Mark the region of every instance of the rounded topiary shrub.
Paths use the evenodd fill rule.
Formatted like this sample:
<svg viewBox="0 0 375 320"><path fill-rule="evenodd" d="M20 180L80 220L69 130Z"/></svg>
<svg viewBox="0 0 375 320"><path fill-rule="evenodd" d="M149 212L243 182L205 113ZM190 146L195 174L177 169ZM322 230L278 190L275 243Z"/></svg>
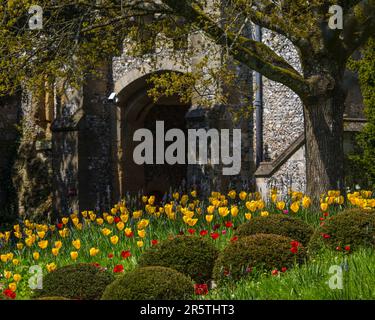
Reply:
<svg viewBox="0 0 375 320"><path fill-rule="evenodd" d="M146 251L140 258L138 263L140 267L151 266L160 266L169 267L174 269L189 276L197 283L202 283L212 279L212 272L215 261L218 255L218 251L209 240L193 236L177 236L172 239L166 240Z"/></svg>
<svg viewBox="0 0 375 320"><path fill-rule="evenodd" d="M276 214L265 217L256 217L238 227L237 232L238 236L247 236L259 233L268 234L276 234L286 236L291 238L300 242L306 246L314 232L313 228L306 223L300 219L281 214Z"/></svg>
<svg viewBox="0 0 375 320"><path fill-rule="evenodd" d="M375 211L353 208L351 209L347 209L327 219L321 227L314 234L309 245L309 250L315 252L323 247L327 247L331 249L350 252L359 247L375 247Z"/></svg>
<svg viewBox="0 0 375 320"><path fill-rule="evenodd" d="M86 300L96 300L100 299L107 285L114 281L114 276L102 268L96 266L91 264L72 264L74 265L69 265L59 268L52 272L45 275L43 279L43 289L34 291L34 298L49 297L62 297L71 299Z"/></svg>
<svg viewBox="0 0 375 320"><path fill-rule="evenodd" d="M299 264L304 262L306 258L306 250L302 244L288 237L272 234L257 234L244 237L239 237L237 241L230 243L220 254L215 264L214 271L214 280L219 284L229 280L237 281L241 278L255 274L259 272L275 270L280 270L294 266L295 263Z"/></svg>
<svg viewBox="0 0 375 320"><path fill-rule="evenodd" d="M185 275L173 269L164 267L154 266L156 267L148 267L138 268L117 279L106 288L102 296L102 300L182 300L191 298L194 292L194 286L192 280Z"/></svg>

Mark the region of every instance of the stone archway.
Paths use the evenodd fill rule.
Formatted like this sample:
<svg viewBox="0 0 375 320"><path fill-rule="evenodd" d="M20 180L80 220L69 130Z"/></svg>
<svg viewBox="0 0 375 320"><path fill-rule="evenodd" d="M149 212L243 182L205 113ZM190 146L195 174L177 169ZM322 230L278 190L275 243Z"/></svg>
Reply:
<svg viewBox="0 0 375 320"><path fill-rule="evenodd" d="M186 178L187 172L187 165L181 165L155 164L155 151L156 147L154 139L154 164L149 164L139 165L134 162L133 155L134 148L141 142L134 142L133 139L134 132L138 129L143 128L149 129L155 137L155 129L156 121L164 121L165 131L174 128L178 128L186 132L187 128L185 116L191 106L180 102L178 97L174 96L161 99L155 104L147 93L149 86L147 81L152 73L140 77L129 83L118 93L119 102L118 103L119 108L117 132L119 153L118 156L118 170L119 174L118 181L118 194L121 198L127 193L136 194L140 192L148 194L154 194L160 197L171 188L174 189L178 188ZM166 70L158 72L171 72ZM165 143L166 148L168 145L169 143Z"/></svg>

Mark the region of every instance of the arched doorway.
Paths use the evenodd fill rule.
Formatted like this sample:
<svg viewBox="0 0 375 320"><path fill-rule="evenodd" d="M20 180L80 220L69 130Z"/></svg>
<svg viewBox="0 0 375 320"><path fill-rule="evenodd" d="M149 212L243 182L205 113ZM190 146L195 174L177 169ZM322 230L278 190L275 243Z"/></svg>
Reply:
<svg viewBox="0 0 375 320"><path fill-rule="evenodd" d="M137 194L141 193L146 194L153 194L160 198L171 189L178 189L186 179L187 171L187 164L181 164L170 165L166 164L156 164L156 150L159 146L156 145L156 121L164 121L164 132L175 127L186 132L187 128L185 116L191 106L180 102L177 96L168 97L161 99L156 103L148 96L147 92L150 87L148 81L150 74L141 77L132 82L123 89L119 94L118 140L119 154L119 194L122 198L126 193ZM136 164L133 158L133 153L134 149L140 142L133 141L133 136L135 131L142 128L150 130L153 134L154 139L153 144L153 154L154 160L153 164L146 164L140 165ZM165 142L164 145L166 149L171 142Z"/></svg>

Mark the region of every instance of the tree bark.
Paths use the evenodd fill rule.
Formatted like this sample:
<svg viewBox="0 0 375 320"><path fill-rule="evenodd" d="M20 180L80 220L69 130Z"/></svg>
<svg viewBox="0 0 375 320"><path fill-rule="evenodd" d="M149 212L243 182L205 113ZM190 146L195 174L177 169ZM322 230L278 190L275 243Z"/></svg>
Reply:
<svg viewBox="0 0 375 320"><path fill-rule="evenodd" d="M345 91L339 87L326 94L310 98L304 105L305 130L306 144L306 168L307 192L315 201L319 200L320 196L330 190L338 190L345 191L344 182L344 162L343 139L343 117L344 111Z"/></svg>

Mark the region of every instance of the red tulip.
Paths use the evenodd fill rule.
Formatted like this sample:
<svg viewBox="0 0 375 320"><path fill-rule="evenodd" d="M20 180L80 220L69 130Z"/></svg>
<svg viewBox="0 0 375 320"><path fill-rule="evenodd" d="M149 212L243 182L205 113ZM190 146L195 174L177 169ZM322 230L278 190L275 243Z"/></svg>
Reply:
<svg viewBox="0 0 375 320"><path fill-rule="evenodd" d="M109 253L111 254L108 254L108 258L112 259L114 257L113 253Z"/></svg>
<svg viewBox="0 0 375 320"><path fill-rule="evenodd" d="M287 271L287 268L286 267L282 267L281 271L283 272L283 273Z"/></svg>
<svg viewBox="0 0 375 320"><path fill-rule="evenodd" d="M208 232L207 230L204 230L200 231L200 233L201 236L205 236L209 233Z"/></svg>
<svg viewBox="0 0 375 320"><path fill-rule="evenodd" d="M121 257L124 259L128 258L132 255L131 254L129 250L125 251L122 251L121 253Z"/></svg>
<svg viewBox="0 0 375 320"><path fill-rule="evenodd" d="M345 248L345 251L350 251L351 249L352 248L348 245L349 246L345 246L344 250Z"/></svg>
<svg viewBox="0 0 375 320"><path fill-rule="evenodd" d="M118 221L119 223L121 219L120 218L116 216L115 218L114 216L114 221L117 225Z"/></svg>
<svg viewBox="0 0 375 320"><path fill-rule="evenodd" d="M211 233L211 238L215 240L219 237L219 233L215 232L213 233Z"/></svg>
<svg viewBox="0 0 375 320"><path fill-rule="evenodd" d="M124 271L124 269L123 265L119 264L121 265L116 265L113 270L114 273L119 273Z"/></svg>
<svg viewBox="0 0 375 320"><path fill-rule="evenodd" d="M64 223L59 223L56 225L58 229L62 229L64 225L62 224Z"/></svg>
<svg viewBox="0 0 375 320"><path fill-rule="evenodd" d="M196 296L197 295L204 295L208 294L208 288L207 284L195 284L194 287Z"/></svg>
<svg viewBox="0 0 375 320"><path fill-rule="evenodd" d="M279 271L276 269L274 269L271 274L274 276L278 275Z"/></svg>
<svg viewBox="0 0 375 320"><path fill-rule="evenodd" d="M233 227L233 223L231 221L227 221L226 223L225 221L225 225L228 229L229 228Z"/></svg>
<svg viewBox="0 0 375 320"><path fill-rule="evenodd" d="M297 254L298 252L298 247L293 247L289 250L294 254Z"/></svg>
<svg viewBox="0 0 375 320"><path fill-rule="evenodd" d="M232 237L230 241L232 242L236 242L238 240L238 236L233 236L235 237Z"/></svg>
<svg viewBox="0 0 375 320"><path fill-rule="evenodd" d="M8 288L9 289L5 289L3 292L3 294L7 297L11 299L15 299L16 297L16 293L11 290Z"/></svg>
<svg viewBox="0 0 375 320"><path fill-rule="evenodd" d="M322 234L322 237L325 239L329 239L330 237L330 235L326 234Z"/></svg>
<svg viewBox="0 0 375 320"><path fill-rule="evenodd" d="M336 249L337 251L341 251L341 247L339 246L337 246Z"/></svg>
<svg viewBox="0 0 375 320"><path fill-rule="evenodd" d="M158 240L154 239L155 240L151 240L151 244L154 246L158 244Z"/></svg>
<svg viewBox="0 0 375 320"><path fill-rule="evenodd" d="M195 229L189 228L188 231L190 234L194 234L195 233Z"/></svg>
<svg viewBox="0 0 375 320"><path fill-rule="evenodd" d="M290 243L292 247L299 247L301 244L297 241L293 241Z"/></svg>

